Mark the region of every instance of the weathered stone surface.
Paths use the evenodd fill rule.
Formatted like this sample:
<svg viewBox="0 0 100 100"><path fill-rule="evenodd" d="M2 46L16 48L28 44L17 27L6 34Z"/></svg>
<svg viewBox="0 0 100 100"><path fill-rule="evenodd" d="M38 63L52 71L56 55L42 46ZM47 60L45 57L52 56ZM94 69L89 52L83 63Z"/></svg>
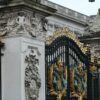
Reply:
<svg viewBox="0 0 100 100"><path fill-rule="evenodd" d="M34 54L34 50L31 49L29 55L26 55L25 59L25 63L27 64L25 71L25 94L26 100L38 100L39 94L39 90L41 86L41 81L38 69L37 65L39 62L39 61L36 57L35 52Z"/></svg>

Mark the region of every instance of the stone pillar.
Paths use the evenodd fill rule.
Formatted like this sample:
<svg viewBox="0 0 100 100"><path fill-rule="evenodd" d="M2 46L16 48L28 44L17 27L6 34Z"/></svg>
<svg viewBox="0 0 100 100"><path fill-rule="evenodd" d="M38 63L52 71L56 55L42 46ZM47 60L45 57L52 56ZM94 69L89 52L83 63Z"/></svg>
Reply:
<svg viewBox="0 0 100 100"><path fill-rule="evenodd" d="M20 11L18 7L16 10L10 9L11 11L8 12L6 11L2 13L0 13L0 35L2 38L5 45L4 50L2 51L4 55L2 58L2 100L45 100L45 43L44 39L45 33L43 24L45 26L43 18L45 16L38 14L40 13L34 13L30 11L24 10Z"/></svg>
<svg viewBox="0 0 100 100"><path fill-rule="evenodd" d="M26 38L22 37L10 37L12 38L8 38L4 39L5 46L4 55L2 59L2 100L31 100L35 97L32 98L33 94L37 99L39 97L39 99L37 100L45 100L45 59L44 54L45 56L44 49L45 45L44 42L43 42L36 40ZM32 88L32 84L36 85L34 84L33 80L37 81L36 84L37 85L38 84L39 86L33 86ZM29 83L29 87L28 85L28 89L26 85L25 84L27 80ZM28 76L27 75L28 79L24 79L26 78L26 74L32 74ZM38 71L36 75L34 71ZM34 91L36 92L38 92L34 95ZM31 64L35 63L34 64L34 65ZM30 68L30 69L28 68L29 66ZM29 72L32 71L32 73ZM28 98L30 99L25 99ZM27 73L26 72L27 69ZM32 58L33 57L35 58ZM39 95L38 94L39 92Z"/></svg>
<svg viewBox="0 0 100 100"><path fill-rule="evenodd" d="M50 15L57 11L56 10L50 7L41 4L43 3L33 2L37 0L11 0L8 5L6 5L0 6L0 36L5 44L4 50L2 51L4 54L4 56L2 58L2 100L45 100L45 40L47 29L47 21L45 18L45 17ZM42 1L46 1L44 0L39 0Z"/></svg>

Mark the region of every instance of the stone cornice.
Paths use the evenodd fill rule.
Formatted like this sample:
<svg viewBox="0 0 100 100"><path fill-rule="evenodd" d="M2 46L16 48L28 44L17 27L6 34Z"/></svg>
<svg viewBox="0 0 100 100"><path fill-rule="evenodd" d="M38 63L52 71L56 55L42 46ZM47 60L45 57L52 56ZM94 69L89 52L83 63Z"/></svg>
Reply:
<svg viewBox="0 0 100 100"><path fill-rule="evenodd" d="M80 39L82 43L83 42L96 40L100 40L100 37L95 37L97 38L92 38Z"/></svg>
<svg viewBox="0 0 100 100"><path fill-rule="evenodd" d="M89 41L96 40L100 40L100 32L96 32L98 33L93 33L85 36L79 37L81 41Z"/></svg>
<svg viewBox="0 0 100 100"><path fill-rule="evenodd" d="M63 15L59 13L55 13L54 15L61 17L64 19L67 19L75 22L82 25L87 26L87 23L83 21L79 20L67 15Z"/></svg>
<svg viewBox="0 0 100 100"><path fill-rule="evenodd" d="M56 9L55 9L51 7L49 7L40 3L38 3L28 0L20 0L16 2L14 2L14 1L8 4L9 5L4 5L0 6L0 9L7 9L5 8L9 9L7 8L18 7L23 7L23 6L31 9L32 11L33 9L44 13L46 14L44 15L50 15L56 12Z"/></svg>

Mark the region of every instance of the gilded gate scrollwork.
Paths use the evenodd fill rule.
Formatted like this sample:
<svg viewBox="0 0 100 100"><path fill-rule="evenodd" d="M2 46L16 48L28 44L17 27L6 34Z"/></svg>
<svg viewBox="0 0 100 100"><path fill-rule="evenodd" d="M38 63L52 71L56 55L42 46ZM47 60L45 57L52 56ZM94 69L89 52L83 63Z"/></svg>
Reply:
<svg viewBox="0 0 100 100"><path fill-rule="evenodd" d="M71 66L70 71L70 77L71 75L70 80L70 84L71 96L77 97L79 99L77 100L82 100L84 99L82 98L87 96L87 71L85 66L82 66L82 64L78 64L77 66Z"/></svg>
<svg viewBox="0 0 100 100"><path fill-rule="evenodd" d="M66 66L63 66L63 63L59 60L61 59L57 59L55 63L51 65L50 66L48 69L48 83L49 93L50 95L54 95L57 96L57 100L61 100L62 96L65 96L66 95L67 87L67 70Z"/></svg>

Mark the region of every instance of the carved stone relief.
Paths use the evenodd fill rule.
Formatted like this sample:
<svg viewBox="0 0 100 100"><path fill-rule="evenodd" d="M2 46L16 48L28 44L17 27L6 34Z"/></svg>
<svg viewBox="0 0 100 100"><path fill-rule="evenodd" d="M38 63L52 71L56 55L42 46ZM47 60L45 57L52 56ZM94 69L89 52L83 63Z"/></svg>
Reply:
<svg viewBox="0 0 100 100"><path fill-rule="evenodd" d="M38 100L39 94L39 90L41 86L41 81L38 68L39 61L36 56L34 49L30 49L30 51L28 55L26 55L25 60L26 65L25 72L25 94L26 100Z"/></svg>
<svg viewBox="0 0 100 100"><path fill-rule="evenodd" d="M46 27L45 27L47 22L46 22L45 18L42 17L35 13L22 11L18 11L16 12L12 12L8 14L9 13L0 13L0 36L6 36L4 35L8 36L23 35L29 36L29 35L33 37L40 37L41 35L41 38L44 37L47 30L46 31Z"/></svg>

